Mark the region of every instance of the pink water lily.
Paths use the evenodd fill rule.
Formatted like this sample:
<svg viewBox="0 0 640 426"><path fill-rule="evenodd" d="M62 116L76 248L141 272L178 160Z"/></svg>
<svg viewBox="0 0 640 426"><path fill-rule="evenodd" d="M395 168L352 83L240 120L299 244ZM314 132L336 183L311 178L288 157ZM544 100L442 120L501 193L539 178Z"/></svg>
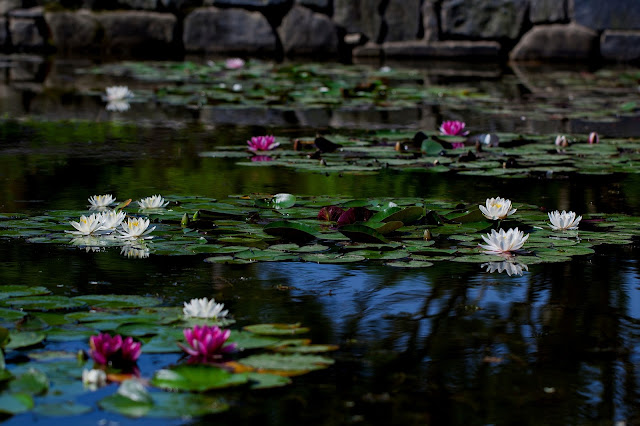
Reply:
<svg viewBox="0 0 640 426"><path fill-rule="evenodd" d="M190 361L201 363L218 361L226 354L236 351L237 343L224 344L230 336L231 330L221 330L218 326L195 325L192 329L188 328L183 331L186 341L189 346L178 344L184 351L192 357Z"/></svg>
<svg viewBox="0 0 640 426"><path fill-rule="evenodd" d="M130 337L124 338L120 335L111 336L109 333L102 333L96 336L91 336L89 341L90 349L89 353L91 357L96 363L104 365L121 365L134 364L141 354L141 343L135 341Z"/></svg>
<svg viewBox="0 0 640 426"><path fill-rule="evenodd" d="M248 149L253 152L262 151L266 151L274 149L280 145L279 143L275 142L275 136L268 135L266 136L259 136L253 137L247 141Z"/></svg>
<svg viewBox="0 0 640 426"><path fill-rule="evenodd" d="M451 120L449 121L444 121L439 129L442 134L446 135L465 136L469 134L469 132L464 130L466 123L461 121Z"/></svg>

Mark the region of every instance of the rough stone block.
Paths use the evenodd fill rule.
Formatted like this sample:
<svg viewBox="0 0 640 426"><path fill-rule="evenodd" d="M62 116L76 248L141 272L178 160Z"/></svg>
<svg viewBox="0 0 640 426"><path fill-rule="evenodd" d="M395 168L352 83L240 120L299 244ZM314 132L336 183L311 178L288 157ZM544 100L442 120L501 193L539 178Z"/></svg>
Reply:
<svg viewBox="0 0 640 426"><path fill-rule="evenodd" d="M7 31L7 22L6 18L2 17L0 17L0 49L4 47L7 43L8 32Z"/></svg>
<svg viewBox="0 0 640 426"><path fill-rule="evenodd" d="M586 27L596 30L614 29L627 30L633 30L640 29L640 2L636 0L573 0L573 17L575 22Z"/></svg>
<svg viewBox="0 0 640 426"><path fill-rule="evenodd" d="M41 32L43 17L43 9L39 7L28 9L23 9L15 10L9 13L9 23L8 28L13 46L19 50L43 49L46 45L44 36Z"/></svg>
<svg viewBox="0 0 640 426"><path fill-rule="evenodd" d="M334 0L334 13L333 20L342 27L349 33L362 33L370 40L375 41L379 41L382 21L379 11L382 0Z"/></svg>
<svg viewBox="0 0 640 426"><path fill-rule="evenodd" d="M111 52L123 52L129 54L149 54L166 51L173 41L174 28L176 23L176 18L173 14L142 11L119 11L111 12L96 13L95 16L104 31L104 47Z"/></svg>
<svg viewBox="0 0 640 426"><path fill-rule="evenodd" d="M438 14L436 9L434 0L425 0L421 8L424 33L423 39L428 42L436 41L440 39L439 34L439 23Z"/></svg>
<svg viewBox="0 0 640 426"><path fill-rule="evenodd" d="M441 27L443 35L460 38L485 39L498 39L503 38L514 40L518 38L523 28L524 20L527 10L528 0L487 0L483 1L469 0L444 0L441 6Z"/></svg>
<svg viewBox="0 0 640 426"><path fill-rule="evenodd" d="M3 15L12 10L21 8L22 6L22 0L0 0L0 15Z"/></svg>
<svg viewBox="0 0 640 426"><path fill-rule="evenodd" d="M567 0L530 0L530 4L529 17L531 22L536 24L541 23L551 23L566 22L568 19Z"/></svg>
<svg viewBox="0 0 640 426"><path fill-rule="evenodd" d="M600 43L600 52L603 58L610 60L624 62L636 61L640 60L640 31L631 31L605 30L601 36Z"/></svg>
<svg viewBox="0 0 640 426"><path fill-rule="evenodd" d="M299 5L307 7L313 10L318 12L327 14L331 14L331 7L332 5L330 0L296 0L295 3Z"/></svg>
<svg viewBox="0 0 640 426"><path fill-rule="evenodd" d="M338 51L338 39L337 28L334 22L325 15L311 11L311 10L301 6L294 6L291 11L287 14L278 30L285 54L289 55L302 54L336 54Z"/></svg>
<svg viewBox="0 0 640 426"><path fill-rule="evenodd" d="M510 54L511 60L535 60L539 59L552 60L562 60L589 59L595 56L598 50L598 34L588 28L575 24L553 24L535 26L522 37Z"/></svg>
<svg viewBox="0 0 640 426"><path fill-rule="evenodd" d="M387 31L384 41L394 41L415 40L418 35L420 23L420 0L390 0L385 11L384 18Z"/></svg>
<svg viewBox="0 0 640 426"><path fill-rule="evenodd" d="M406 41L402 42L396 42L384 43L382 47L385 57L390 58L436 58L457 59L464 60L476 58L496 58L500 55L501 47L499 43L494 41L444 41L428 43L424 41Z"/></svg>
<svg viewBox="0 0 640 426"><path fill-rule="evenodd" d="M84 51L98 47L100 42L101 27L93 13L86 10L77 11L49 12L45 13L45 20L49 29L54 46L61 52Z"/></svg>
<svg viewBox="0 0 640 426"><path fill-rule="evenodd" d="M184 23L183 41L186 50L193 52L210 52L267 53L276 51L276 37L272 28L266 18L260 12L252 12L240 9L221 9L213 7L197 9L187 16Z"/></svg>
<svg viewBox="0 0 640 426"><path fill-rule="evenodd" d="M231 7L246 8L259 9L285 5L292 0L205 0L203 5L210 6Z"/></svg>

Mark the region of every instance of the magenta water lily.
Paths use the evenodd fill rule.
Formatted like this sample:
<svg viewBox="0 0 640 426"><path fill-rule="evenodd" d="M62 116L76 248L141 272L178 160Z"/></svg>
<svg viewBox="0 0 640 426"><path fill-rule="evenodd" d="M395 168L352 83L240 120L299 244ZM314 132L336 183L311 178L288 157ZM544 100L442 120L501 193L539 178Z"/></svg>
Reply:
<svg viewBox="0 0 640 426"><path fill-rule="evenodd" d="M275 136L271 135L265 136L256 136L247 141L248 149L253 152L262 151L266 151L273 150L281 144L275 141Z"/></svg>
<svg viewBox="0 0 640 426"><path fill-rule="evenodd" d="M469 134L469 132L464 130L467 123L461 121L453 120L449 120L443 122L439 129L442 134L446 135L465 136Z"/></svg>
<svg viewBox="0 0 640 426"><path fill-rule="evenodd" d="M218 326L197 325L192 328L184 329L183 333L188 346L178 344L187 354L191 355L190 362L202 363L219 361L225 355L235 351L237 346L236 343L225 344L230 335L231 330L221 330Z"/></svg>
<svg viewBox="0 0 640 426"><path fill-rule="evenodd" d="M141 343L135 341L130 337L124 338L120 335L111 336L109 333L102 333L96 336L91 336L89 341L90 349L89 354L96 363L104 365L113 365L117 366L130 365L134 364L141 354Z"/></svg>

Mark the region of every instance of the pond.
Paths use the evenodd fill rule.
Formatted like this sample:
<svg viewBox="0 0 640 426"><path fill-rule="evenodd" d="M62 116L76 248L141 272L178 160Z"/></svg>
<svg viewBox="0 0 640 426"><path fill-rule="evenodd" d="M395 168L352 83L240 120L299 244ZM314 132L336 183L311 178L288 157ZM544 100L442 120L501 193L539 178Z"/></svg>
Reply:
<svg viewBox="0 0 640 426"><path fill-rule="evenodd" d="M425 63L350 64L283 63L249 60L239 68L226 68L224 58L195 58L182 62L128 62L104 64L16 55L2 58L6 73L0 84L0 180L0 344L5 347L1 375L0 412L5 424L211 424L335 425L446 424L634 424L640 422L640 286L638 245L640 206L640 70L633 68L528 67L499 64ZM224 369L187 361L180 347L183 329L200 322L183 317L182 304L203 296L225 305L229 318L206 323L229 329L238 350L225 357ZM112 193L124 213L150 219L153 239L133 243L105 237L71 235L71 222L90 214L88 197ZM110 369L106 386L83 386L82 371L93 368L88 339L102 332L132 336L143 351L133 368ZM477 246L491 230L516 228L530 235L515 257L486 254ZM497 222L483 217L478 206L494 196L510 200L517 211ZM552 231L547 212L570 209L583 217L578 230ZM103 97L106 86L126 85L134 94L109 110ZM248 139L272 134L281 145L264 153L247 151ZM356 213L348 222L322 221L321 208L333 206ZM464 120L469 136L442 136L438 129L445 120ZM140 209L136 201L159 193L169 203L161 209ZM279 204L272 194L290 194L293 205ZM588 143L589 132L598 132L599 143Z"/></svg>

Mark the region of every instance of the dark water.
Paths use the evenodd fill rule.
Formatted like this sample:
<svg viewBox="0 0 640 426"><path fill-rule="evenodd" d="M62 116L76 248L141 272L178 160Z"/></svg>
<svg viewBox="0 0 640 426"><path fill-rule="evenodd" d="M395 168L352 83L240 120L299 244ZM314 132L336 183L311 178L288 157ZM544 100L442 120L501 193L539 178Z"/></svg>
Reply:
<svg viewBox="0 0 640 426"><path fill-rule="evenodd" d="M310 327L313 343L340 344L334 367L294 378L294 385L278 390L234 395L239 402L230 412L200 420L171 421L133 420L100 411L63 420L28 414L8 418L6 424L144 424L391 425L497 425L640 424L640 282L638 246L599 246L594 255L578 256L568 263L533 265L520 277L486 273L479 265L442 263L420 270L397 269L374 263L344 266L286 262L243 265L206 264L202 256L126 259L116 248L97 253L61 246L30 244L15 239L0 240L0 284L44 285L57 294L113 293L159 295L171 306L196 297L214 297L230 309L239 326L252 323L299 322ZM151 194L192 195L222 199L234 194L289 192L298 195L338 194L356 197L421 197L475 203L497 195L521 202L581 212L621 212L640 216L640 179L637 174L574 179L506 179L386 172L372 176L310 174L281 169L237 167L232 159L199 158L198 153L226 145L243 145L251 135L271 133L293 137L314 135L314 127L250 122L240 126L204 123L183 111L132 110L126 126L112 126L99 100L83 97L60 98L44 96L41 78L48 78L50 70L37 72L20 84L8 74L0 98L9 117L46 117L47 126L9 121L0 123L0 212L38 212L48 209L83 209L89 195L109 193L134 200ZM514 74L493 74L483 79L475 75L456 78L490 87L497 92L516 88ZM507 119L469 114L467 121L505 131ZM375 112L359 121L354 118L346 127L352 130L371 121L384 128L394 117L381 119ZM116 390L113 386L85 396L82 402L91 404ZM513 129L538 133L551 130L528 123L513 123ZM405 119L399 127L418 129L426 115ZM54 87L69 85L61 73L52 80ZM94 124L58 120L72 117L97 120ZM158 366L141 364L142 374L151 374ZM83 343L73 343L67 349L83 349ZM428 119L434 121L447 111L439 111Z"/></svg>

